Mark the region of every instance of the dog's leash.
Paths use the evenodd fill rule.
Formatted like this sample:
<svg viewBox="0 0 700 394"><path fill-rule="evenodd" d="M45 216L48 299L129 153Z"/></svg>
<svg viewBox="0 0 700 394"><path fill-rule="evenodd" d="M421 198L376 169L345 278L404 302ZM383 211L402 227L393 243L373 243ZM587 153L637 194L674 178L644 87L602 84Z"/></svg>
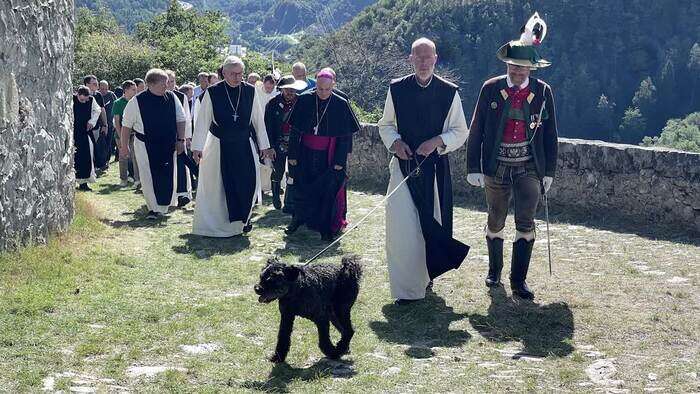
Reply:
<svg viewBox="0 0 700 394"><path fill-rule="evenodd" d="M333 246L339 242L352 231L358 227L378 209L386 203L391 196L397 192L402 185L412 176L418 173L422 164L427 159L427 155L419 163L416 159L417 165L409 174L405 176L399 184L389 193L373 208L361 219L323 249L303 264L303 266L307 266L321 256Z"/></svg>

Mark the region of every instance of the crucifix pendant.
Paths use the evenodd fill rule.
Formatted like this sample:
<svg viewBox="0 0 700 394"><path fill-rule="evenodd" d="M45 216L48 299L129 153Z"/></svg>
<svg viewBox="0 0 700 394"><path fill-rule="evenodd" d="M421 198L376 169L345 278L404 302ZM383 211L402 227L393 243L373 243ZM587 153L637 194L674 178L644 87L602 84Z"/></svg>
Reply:
<svg viewBox="0 0 700 394"><path fill-rule="evenodd" d="M237 122L237 120L239 116L236 114L233 115L234 122Z"/></svg>
<svg viewBox="0 0 700 394"><path fill-rule="evenodd" d="M318 126L314 126L313 131L314 129L314 135L317 135L318 133Z"/></svg>

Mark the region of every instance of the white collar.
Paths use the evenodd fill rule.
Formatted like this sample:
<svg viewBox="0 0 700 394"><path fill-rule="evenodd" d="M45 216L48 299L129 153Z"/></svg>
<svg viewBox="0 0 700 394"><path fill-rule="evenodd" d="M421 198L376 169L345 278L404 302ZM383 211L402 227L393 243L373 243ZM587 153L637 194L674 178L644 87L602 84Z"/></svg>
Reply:
<svg viewBox="0 0 700 394"><path fill-rule="evenodd" d="M529 84L529 77L527 77L525 81L520 85L519 84L518 89L522 89L526 88ZM507 84L509 88L511 88L516 85L511 81L511 79L509 75L507 75L507 76Z"/></svg>

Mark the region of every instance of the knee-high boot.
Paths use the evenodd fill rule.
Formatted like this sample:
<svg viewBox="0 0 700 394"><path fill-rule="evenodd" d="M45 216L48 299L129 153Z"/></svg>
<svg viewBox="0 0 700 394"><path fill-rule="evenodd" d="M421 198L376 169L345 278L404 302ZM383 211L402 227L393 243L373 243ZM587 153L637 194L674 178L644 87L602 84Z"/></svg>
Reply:
<svg viewBox="0 0 700 394"><path fill-rule="evenodd" d="M486 237L488 250L489 264L488 274L485 280L486 285L489 287L501 286L501 275L503 264L503 239L499 238L490 239L489 237Z"/></svg>
<svg viewBox="0 0 700 394"><path fill-rule="evenodd" d="M513 294L525 299L534 300L534 294L529 288L526 283L526 279L532 252L532 250L535 240L528 241L522 238L521 238L513 243L513 251L511 265L510 283Z"/></svg>

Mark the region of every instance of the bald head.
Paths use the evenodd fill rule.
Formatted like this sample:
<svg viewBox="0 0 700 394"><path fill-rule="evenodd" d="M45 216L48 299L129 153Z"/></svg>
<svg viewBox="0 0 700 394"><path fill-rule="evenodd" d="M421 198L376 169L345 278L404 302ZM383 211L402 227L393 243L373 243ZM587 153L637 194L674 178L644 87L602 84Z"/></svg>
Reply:
<svg viewBox="0 0 700 394"><path fill-rule="evenodd" d="M306 81L307 73L307 69L304 63L301 62L297 62L293 64L292 69L292 74L296 80L301 80Z"/></svg>
<svg viewBox="0 0 700 394"><path fill-rule="evenodd" d="M413 42L411 48L411 54L415 54L417 50L428 50L435 54L436 54L436 47L435 43L431 40L425 37L421 37Z"/></svg>
<svg viewBox="0 0 700 394"><path fill-rule="evenodd" d="M409 57L409 62L413 65L414 71L419 83L424 84L429 82L432 78L437 60L436 47L433 41L426 38L420 38L412 43L411 54Z"/></svg>

